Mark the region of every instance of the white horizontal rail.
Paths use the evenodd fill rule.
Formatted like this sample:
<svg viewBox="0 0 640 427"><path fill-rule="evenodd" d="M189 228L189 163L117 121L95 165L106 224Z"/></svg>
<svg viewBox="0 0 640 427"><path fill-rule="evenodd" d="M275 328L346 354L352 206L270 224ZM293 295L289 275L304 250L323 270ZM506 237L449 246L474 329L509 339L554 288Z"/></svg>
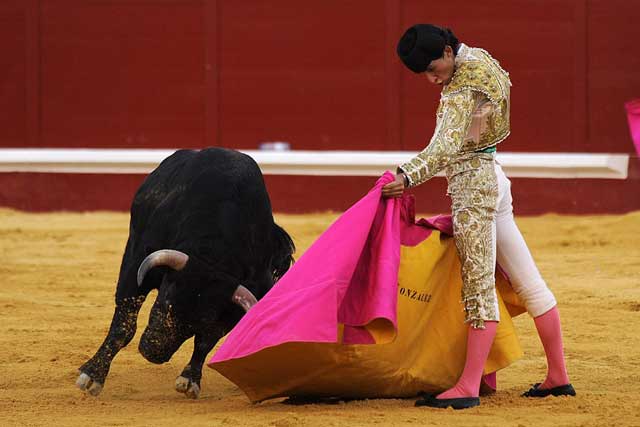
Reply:
<svg viewBox="0 0 640 427"><path fill-rule="evenodd" d="M174 149L0 149L0 172L15 172L141 174L148 174L165 158L174 153ZM416 152L384 151L277 151L241 150L255 159L264 174L334 176L378 176L386 170L395 170L396 166L410 159ZM583 153L519 153L499 152L496 157L508 176L535 178L594 178L627 179L629 154Z"/></svg>

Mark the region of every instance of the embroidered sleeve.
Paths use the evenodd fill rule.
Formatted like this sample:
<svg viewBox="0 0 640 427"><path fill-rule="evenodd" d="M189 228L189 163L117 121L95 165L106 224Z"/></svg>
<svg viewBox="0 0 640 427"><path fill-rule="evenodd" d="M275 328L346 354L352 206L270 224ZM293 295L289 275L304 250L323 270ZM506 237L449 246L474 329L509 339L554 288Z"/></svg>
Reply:
<svg viewBox="0 0 640 427"><path fill-rule="evenodd" d="M470 125L477 97L472 89L465 89L442 99L438 109L435 131L428 146L411 160L398 167L407 177L409 187L413 187L423 183L431 178L449 164L455 155L459 153Z"/></svg>

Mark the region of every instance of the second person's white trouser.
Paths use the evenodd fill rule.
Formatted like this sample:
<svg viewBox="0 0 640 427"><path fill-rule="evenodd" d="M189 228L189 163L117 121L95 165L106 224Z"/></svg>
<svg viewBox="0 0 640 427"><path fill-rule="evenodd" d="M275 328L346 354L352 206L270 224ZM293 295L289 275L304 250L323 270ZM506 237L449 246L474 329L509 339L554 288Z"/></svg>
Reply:
<svg viewBox="0 0 640 427"><path fill-rule="evenodd" d="M500 165L495 161L495 170L498 183L498 196L495 223L495 230L497 257L497 262L507 275L515 291L525 305L526 309L532 317L537 317L547 312L557 304L554 296L547 286L540 273L526 244L524 239L514 220L511 190L511 183L504 173Z"/></svg>

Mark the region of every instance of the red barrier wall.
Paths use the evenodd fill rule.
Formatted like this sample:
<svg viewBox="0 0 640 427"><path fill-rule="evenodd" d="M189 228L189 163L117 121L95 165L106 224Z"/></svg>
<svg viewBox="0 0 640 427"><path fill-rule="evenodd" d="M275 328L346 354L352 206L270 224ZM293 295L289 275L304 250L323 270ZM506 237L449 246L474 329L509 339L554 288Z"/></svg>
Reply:
<svg viewBox="0 0 640 427"><path fill-rule="evenodd" d="M0 173L0 206L10 206L27 211L73 210L128 210L135 191L144 179L143 175L48 174L29 173ZM513 179L514 212L519 215L543 214L548 212L565 213L622 213L640 209L638 187L640 180L640 162L636 161L632 164L630 179L625 181L604 179ZM265 179L274 210L278 212L301 213L312 211L344 211L366 194L376 181L375 177L301 177L268 175ZM446 179L438 177L410 191L416 198L416 211L423 213L446 213L450 211L450 201L446 194Z"/></svg>
<svg viewBox="0 0 640 427"><path fill-rule="evenodd" d="M406 27L416 22L435 22L453 28L461 41L488 49L512 75L512 136L500 147L505 151L633 152L622 103L640 96L640 1L622 0L495 0L484 2L450 0L444 9L419 0L230 1L220 0L3 0L0 4L0 147L200 147L214 145L250 149L265 141L288 141L293 149L418 150L424 147L433 130L438 91L421 78L403 69L395 54L395 43ZM272 177L269 181L281 205L274 208L286 211L294 198L299 211L336 207L328 199L346 200L359 191L361 179L337 178ZM33 187L30 174L0 175L0 205L22 206L10 188L28 193ZM60 203L49 202L52 208L89 209L95 206L77 201L88 180L77 175L74 186L56 195ZM588 200L597 181L587 180L571 184L585 189L572 192L578 211L592 211L601 204ZM629 192L637 194L638 180L611 184L628 201L617 204L621 210L640 209L640 196L628 197ZM521 203L554 208L556 198L542 180L531 180L545 188ZM324 197L298 199L287 182L319 192L325 182L333 190ZM121 203L96 203L95 208L122 208ZM124 178L95 177L88 181L118 182ZM45 198L32 204L46 209ZM51 178L70 183L75 178Z"/></svg>

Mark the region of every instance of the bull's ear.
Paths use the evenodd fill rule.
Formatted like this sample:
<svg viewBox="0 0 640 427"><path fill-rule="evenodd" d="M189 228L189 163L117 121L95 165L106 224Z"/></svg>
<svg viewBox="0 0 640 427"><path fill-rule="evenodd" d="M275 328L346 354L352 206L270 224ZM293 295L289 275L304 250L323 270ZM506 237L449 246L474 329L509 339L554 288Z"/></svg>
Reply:
<svg viewBox="0 0 640 427"><path fill-rule="evenodd" d="M232 297L232 301L240 306L247 312L248 312L251 307L257 303L257 300L250 290L243 286L239 285L234 293Z"/></svg>
<svg viewBox="0 0 640 427"><path fill-rule="evenodd" d="M142 261L137 273L137 282L139 287L142 284L147 273L153 268L160 266L166 266L178 271L182 270L186 265L189 259L188 255L180 251L168 249L164 249L153 252Z"/></svg>

